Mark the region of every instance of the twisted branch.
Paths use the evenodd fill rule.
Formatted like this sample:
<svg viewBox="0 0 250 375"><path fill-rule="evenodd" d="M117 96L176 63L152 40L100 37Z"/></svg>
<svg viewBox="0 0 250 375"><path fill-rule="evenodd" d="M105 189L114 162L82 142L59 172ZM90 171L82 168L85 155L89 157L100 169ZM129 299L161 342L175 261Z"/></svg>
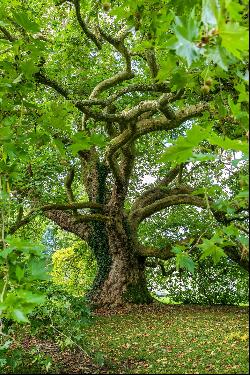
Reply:
<svg viewBox="0 0 250 375"><path fill-rule="evenodd" d="M75 0L73 1L75 8L76 12L76 16L79 24L81 28L84 33L96 46L100 51L101 49L101 43L98 39L95 34L91 32L87 25L82 18L81 13L80 6L80 2L79 0Z"/></svg>
<svg viewBox="0 0 250 375"><path fill-rule="evenodd" d="M45 214L48 218L50 214L46 212L54 211L58 212L60 211L64 211L71 210L88 208L91 209L103 209L103 205L93 202L75 202L77 203L65 204L49 204L36 208L32 209L23 219L16 222L8 231L9 235L14 233L20 228L24 226L34 219L37 215L41 213L45 213ZM95 221L95 219L94 215L90 218ZM72 220L74 220L72 215L71 221ZM92 215L85 215L89 217ZM105 222L106 218L106 216L104 220Z"/></svg>

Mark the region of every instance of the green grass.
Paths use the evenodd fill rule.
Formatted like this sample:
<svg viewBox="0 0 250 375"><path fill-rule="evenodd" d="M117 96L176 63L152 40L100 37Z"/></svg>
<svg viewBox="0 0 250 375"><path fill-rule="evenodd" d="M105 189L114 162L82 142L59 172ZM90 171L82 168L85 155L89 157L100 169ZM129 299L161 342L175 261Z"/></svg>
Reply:
<svg viewBox="0 0 250 375"><path fill-rule="evenodd" d="M104 362L110 373L141 374L215 374L248 374L248 315L244 309L216 307L196 307L175 305L157 309L149 309L139 308L127 313L108 316L99 316L87 335L87 341L97 347L104 357Z"/></svg>
<svg viewBox="0 0 250 375"><path fill-rule="evenodd" d="M168 297L161 297L153 296L155 299L165 304L182 304L182 302L176 302L172 300Z"/></svg>
<svg viewBox="0 0 250 375"><path fill-rule="evenodd" d="M51 357L51 366L48 372L57 373L127 374L248 374L248 307L222 306L207 307L186 305L167 305L158 303L148 306L136 306L113 310L103 309L96 312L91 326L80 328L82 334L78 338L74 331L74 325L80 322L70 320L66 327L76 345L64 334L60 335L58 330L52 331L45 323L33 334L28 325L17 331L20 345L23 349L21 362L16 370L19 373L27 373L31 374L46 373L46 365ZM90 356L86 355L86 350ZM13 352L9 354L13 357Z"/></svg>

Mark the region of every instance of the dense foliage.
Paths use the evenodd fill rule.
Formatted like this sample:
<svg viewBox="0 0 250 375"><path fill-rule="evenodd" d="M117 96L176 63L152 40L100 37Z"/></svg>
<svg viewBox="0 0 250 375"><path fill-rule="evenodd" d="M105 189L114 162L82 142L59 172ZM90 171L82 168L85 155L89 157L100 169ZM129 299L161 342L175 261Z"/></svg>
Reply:
<svg viewBox="0 0 250 375"><path fill-rule="evenodd" d="M155 267L171 274L167 281L172 297L194 303L240 303L240 298L229 285L234 276L245 289L245 274L239 269L248 267L248 41L248 12L246 0L137 0L44 0L40 1L2 0L0 6L0 207L1 214L0 259L0 330L4 353L12 344L11 322L28 323L31 312L36 321L44 322L53 315L59 328L69 338L65 323L81 316L79 304L85 317L85 300L82 296L89 287L89 280L93 281L87 298L92 305L115 306L131 303L150 303L153 299L147 287L145 270ZM55 236L49 231L52 225L77 236L78 242L62 236L60 245L53 243ZM175 280L176 273L182 274L192 290L186 299L178 293L180 286ZM53 263L52 281L48 281ZM65 306L69 306L70 314L66 315ZM218 276L216 287L212 281Z"/></svg>
<svg viewBox="0 0 250 375"><path fill-rule="evenodd" d="M165 264L158 264L155 269L150 268L148 272L148 281L153 294L162 301L177 302L187 304L212 305L235 305L248 304L249 298L249 286L248 273L236 265L224 258L215 266L211 260L208 259L199 263L196 272L192 274L186 270L181 270L177 271L173 260Z"/></svg>

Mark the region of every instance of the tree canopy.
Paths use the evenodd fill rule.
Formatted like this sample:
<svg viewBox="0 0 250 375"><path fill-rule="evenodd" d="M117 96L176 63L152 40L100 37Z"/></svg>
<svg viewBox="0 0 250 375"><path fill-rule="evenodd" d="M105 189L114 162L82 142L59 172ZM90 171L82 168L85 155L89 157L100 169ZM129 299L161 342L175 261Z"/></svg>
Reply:
<svg viewBox="0 0 250 375"><path fill-rule="evenodd" d="M80 0L40 1L2 0L0 7L0 104L1 138L0 159L2 242L1 262L4 266L1 303L4 303L8 281L12 279L19 285L26 274L24 263L18 264L14 251L26 251L28 244L17 240L21 230L38 215L46 217L65 230L75 234L89 245L97 261L97 274L89 298L94 304L120 304L126 302L148 303L152 300L147 290L144 272L152 259L167 260L176 256L176 267L195 273L196 261L192 254L197 253L200 260L210 257L216 264L225 256L247 269L248 263L247 231L248 215L248 179L247 172L248 138L248 59L247 0L159 1L155 0L121 1ZM30 265L32 275L38 274Z"/></svg>

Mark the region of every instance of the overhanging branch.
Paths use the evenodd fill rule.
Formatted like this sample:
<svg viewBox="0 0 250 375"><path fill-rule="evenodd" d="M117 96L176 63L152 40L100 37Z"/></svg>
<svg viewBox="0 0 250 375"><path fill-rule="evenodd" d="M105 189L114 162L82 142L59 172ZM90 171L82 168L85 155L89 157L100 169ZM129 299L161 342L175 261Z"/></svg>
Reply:
<svg viewBox="0 0 250 375"><path fill-rule="evenodd" d="M74 6L75 6L76 14L77 19L80 26L85 35L94 43L99 50L102 48L101 43L96 36L89 28L82 18L81 14L80 5L80 1L78 0L73 0Z"/></svg>
<svg viewBox="0 0 250 375"><path fill-rule="evenodd" d="M42 213L46 213L46 216L49 217L49 216L50 215L45 212L54 211L65 211L88 208L89 209L103 209L103 205L93 202L75 202L77 203L63 204L49 204L36 208L32 209L26 216L22 218L22 220L17 221L8 231L9 235L14 233L20 228L26 225L35 218L38 214ZM91 216L91 214L87 215L85 216ZM94 217L92 217L92 220L94 220ZM73 217L72 215L72 219L73 221ZM106 220L105 218L104 221Z"/></svg>
<svg viewBox="0 0 250 375"><path fill-rule="evenodd" d="M133 211L141 207L143 207L151 203L157 199L157 197L160 198L162 194L165 195L167 186L178 176L180 168L180 166L178 165L169 171L163 179L157 181L146 189L135 201L131 209L131 211Z"/></svg>
<svg viewBox="0 0 250 375"><path fill-rule="evenodd" d="M176 195L168 195L161 199L159 199L145 207L137 209L131 212L130 217L130 222L132 227L136 228L143 220L157 212L174 205L187 204L193 205L204 208L207 208L206 200L197 196L193 196L188 194L180 194Z"/></svg>
<svg viewBox="0 0 250 375"><path fill-rule="evenodd" d="M158 248L151 246L145 246L141 244L138 243L137 245L137 249L138 253L142 256L149 257L155 257L164 260L170 259L170 258L174 257L174 253L171 251L173 246L172 244L166 244L166 246L162 248Z"/></svg>

